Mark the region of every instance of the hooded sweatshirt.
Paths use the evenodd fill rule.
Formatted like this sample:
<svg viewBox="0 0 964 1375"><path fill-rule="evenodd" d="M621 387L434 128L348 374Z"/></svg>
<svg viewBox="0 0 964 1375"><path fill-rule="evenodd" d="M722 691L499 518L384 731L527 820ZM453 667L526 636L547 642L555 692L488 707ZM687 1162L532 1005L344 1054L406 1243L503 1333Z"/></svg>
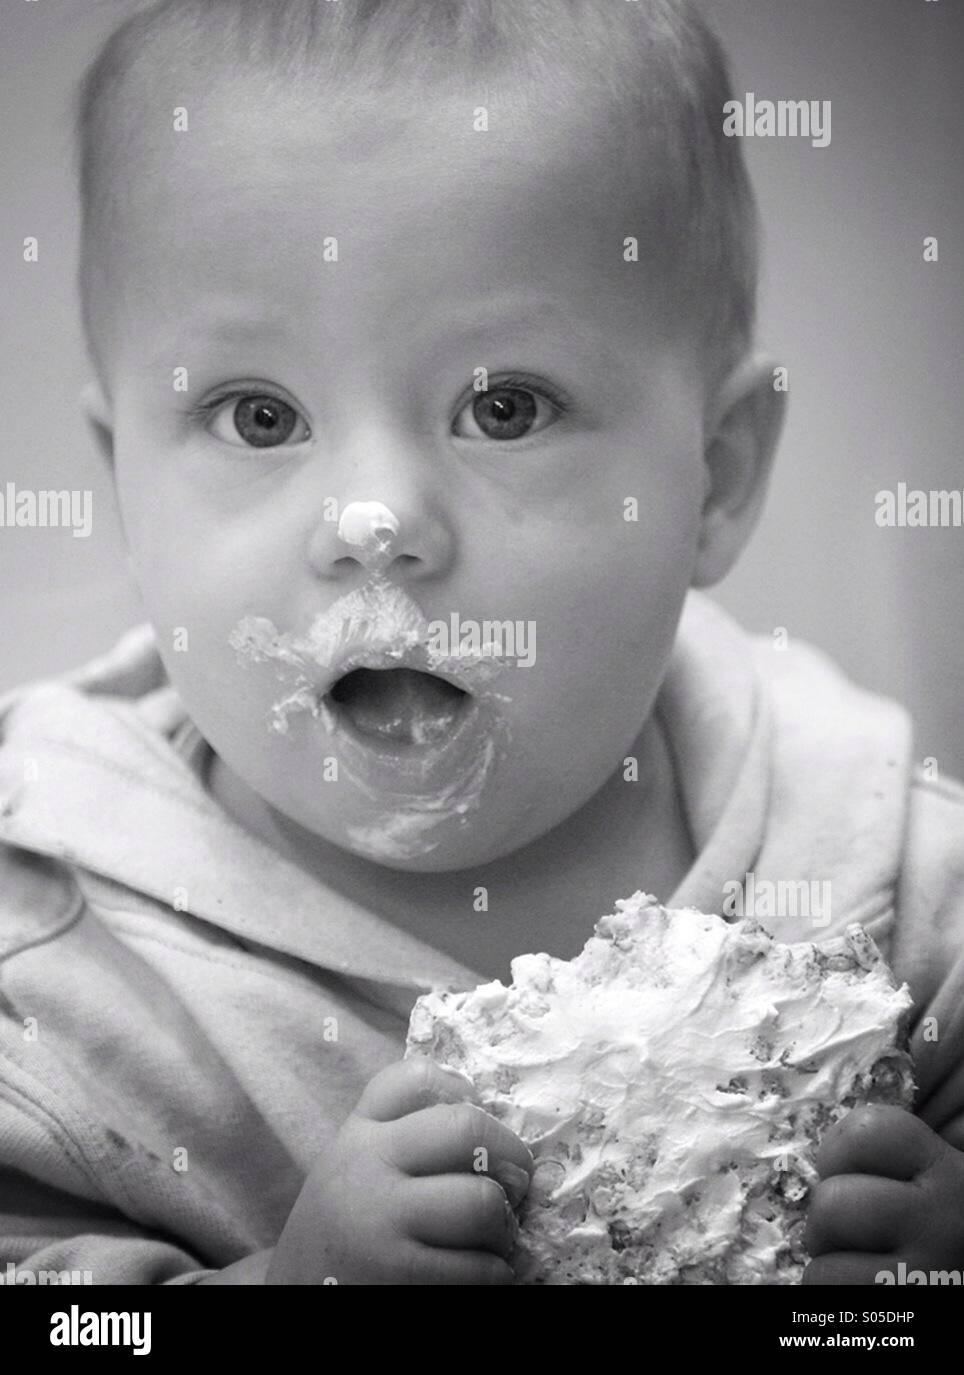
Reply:
<svg viewBox="0 0 964 1375"><path fill-rule="evenodd" d="M208 748L167 678L149 624L127 633L110 652L62 678L26 685L0 699L0 1283L22 1272L78 1272L92 1284L190 1284L276 1241L318 1152L342 1125L371 1076L403 1054L409 1007L420 991L473 987L484 978L302 870L231 818L204 788L202 761ZM964 789L914 765L911 724L902 708L851 683L821 652L797 642L779 651L769 637L751 637L704 595L689 596L658 702L697 859L667 905L725 914L734 878L754 887L814 879L833 898L820 939L857 920L868 930L914 998L910 1027L920 1118L964 1150ZM813 914L759 917L779 940L813 940ZM587 938L601 913L585 913Z"/></svg>

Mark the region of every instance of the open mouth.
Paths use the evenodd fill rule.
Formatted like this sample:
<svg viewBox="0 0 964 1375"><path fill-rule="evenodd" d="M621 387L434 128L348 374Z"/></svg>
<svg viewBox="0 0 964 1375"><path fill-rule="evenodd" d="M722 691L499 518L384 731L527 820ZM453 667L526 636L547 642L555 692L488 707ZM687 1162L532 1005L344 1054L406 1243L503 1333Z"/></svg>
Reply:
<svg viewBox="0 0 964 1375"><path fill-rule="evenodd" d="M408 668L374 668L359 667L345 674L330 688L324 699L325 703L338 718L352 727L358 735L394 748L438 745L449 739L472 704L471 695L436 675Z"/></svg>

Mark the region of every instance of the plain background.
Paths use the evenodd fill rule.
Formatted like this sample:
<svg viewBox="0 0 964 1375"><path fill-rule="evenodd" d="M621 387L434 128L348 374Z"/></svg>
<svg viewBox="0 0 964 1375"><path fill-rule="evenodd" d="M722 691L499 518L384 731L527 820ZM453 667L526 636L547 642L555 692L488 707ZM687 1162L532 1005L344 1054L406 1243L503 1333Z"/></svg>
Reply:
<svg viewBox="0 0 964 1375"><path fill-rule="evenodd" d="M856 680L906 702L917 720L917 758L936 757L941 771L964 775L964 529L878 529L874 494L885 488L964 488L962 362L964 358L964 272L961 264L964 199L964 12L956 0L705 0L704 7L730 51L737 95L832 101L832 143L821 150L800 139L752 139L745 145L767 232L760 337L790 371L790 415L767 512L742 562L715 595L747 625L770 634L779 626L826 649ZM0 0L3 291L0 349L4 394L0 481L30 488L89 488L93 491L94 534L84 541L63 530L0 528L0 688L72 666L101 651L143 614L130 581L112 492L80 418L78 395L87 375L74 286L78 229L66 102L98 39L132 8L130 0ZM30 234L40 238L40 263L22 262L22 241ZM939 263L924 263L923 239L939 238Z"/></svg>

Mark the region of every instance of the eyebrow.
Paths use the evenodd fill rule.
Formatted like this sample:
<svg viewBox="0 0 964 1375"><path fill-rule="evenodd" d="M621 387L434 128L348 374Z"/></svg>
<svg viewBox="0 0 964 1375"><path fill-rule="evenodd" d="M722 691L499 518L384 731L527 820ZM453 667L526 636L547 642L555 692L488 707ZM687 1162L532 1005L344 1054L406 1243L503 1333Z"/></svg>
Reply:
<svg viewBox="0 0 964 1375"><path fill-rule="evenodd" d="M508 341L515 347L543 333L547 326L560 328L584 350L612 368L620 367L622 357L604 332L582 318L570 315L550 300L508 297L491 299L453 328L440 311L435 313L423 324L424 330L445 328L445 350L457 345L490 350L493 335ZM190 333L195 344L261 344L268 339L281 340L291 337L291 326L286 320L245 315L211 316ZM169 361L182 347L182 338L175 338L164 348L144 360L144 369L153 369Z"/></svg>
<svg viewBox="0 0 964 1375"><path fill-rule="evenodd" d="M284 321L247 315L232 317L209 317L190 332L193 342L235 344L263 343L266 338L283 339L290 336L290 326ZM143 366L145 370L160 366L170 361L172 356L178 354L183 346L183 336L179 335L171 338L167 345L144 360Z"/></svg>
<svg viewBox="0 0 964 1375"><path fill-rule="evenodd" d="M497 335L504 339L521 343L543 334L547 326L563 331L566 337L573 340L583 349L613 368L621 366L622 358L605 332L580 316L570 314L547 298L515 298L511 297L493 298L485 307L446 332L447 343L467 346ZM436 313L433 323L440 319Z"/></svg>

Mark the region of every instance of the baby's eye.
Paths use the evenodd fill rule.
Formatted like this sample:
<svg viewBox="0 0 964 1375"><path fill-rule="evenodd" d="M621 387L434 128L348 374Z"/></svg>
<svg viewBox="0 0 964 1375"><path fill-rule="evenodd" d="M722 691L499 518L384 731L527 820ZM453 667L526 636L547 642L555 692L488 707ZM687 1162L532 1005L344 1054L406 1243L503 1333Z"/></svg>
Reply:
<svg viewBox="0 0 964 1375"><path fill-rule="evenodd" d="M210 428L219 438L237 447L251 446L258 448L278 447L289 442L300 443L311 436L306 423L296 410L286 402L269 394L250 393L225 397L211 403L206 409L215 412ZM291 436L300 423L304 431L292 441Z"/></svg>
<svg viewBox="0 0 964 1375"><path fill-rule="evenodd" d="M562 408L536 391L513 384L499 384L473 398L457 416L452 431L462 438L486 438L499 441L515 440L544 429L555 420Z"/></svg>

